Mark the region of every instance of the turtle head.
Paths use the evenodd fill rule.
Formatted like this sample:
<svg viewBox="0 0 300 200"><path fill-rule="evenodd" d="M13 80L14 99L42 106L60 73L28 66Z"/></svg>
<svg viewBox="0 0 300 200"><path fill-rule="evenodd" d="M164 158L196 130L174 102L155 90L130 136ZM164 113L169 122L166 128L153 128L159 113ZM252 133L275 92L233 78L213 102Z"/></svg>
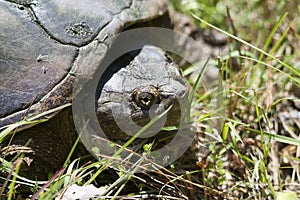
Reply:
<svg viewBox="0 0 300 200"><path fill-rule="evenodd" d="M111 65L107 70L115 69L112 74L104 77L105 81L100 81L101 91L97 98L97 114L98 120L104 132L109 138L124 139L129 138L124 136L124 133L128 135L133 135L155 117L168 109L170 109L164 118L158 120L157 127L176 125L179 123L188 94L188 87L186 82L176 65L166 54L164 51L157 47L151 46L144 46L141 50L131 53L131 59L128 59L128 55L123 56ZM155 132L160 131L155 128L149 130L145 137L151 135ZM121 68L122 61L124 61Z"/></svg>

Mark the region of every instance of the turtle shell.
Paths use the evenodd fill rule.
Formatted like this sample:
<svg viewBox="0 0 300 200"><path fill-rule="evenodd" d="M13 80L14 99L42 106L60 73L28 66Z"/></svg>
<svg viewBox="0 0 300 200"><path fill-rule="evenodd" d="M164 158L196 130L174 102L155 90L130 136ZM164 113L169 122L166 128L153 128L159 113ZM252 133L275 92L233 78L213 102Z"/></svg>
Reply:
<svg viewBox="0 0 300 200"><path fill-rule="evenodd" d="M4 1L0 0L0 7L0 112L0 127L20 120L25 116L37 114L67 103L71 101L72 85L77 72L83 74L89 78L104 57L115 36L125 28L133 24L150 20L158 17L167 11L166 2L159 0L142 1L132 0L125 1L87 0L76 1L66 0L16 0Z"/></svg>

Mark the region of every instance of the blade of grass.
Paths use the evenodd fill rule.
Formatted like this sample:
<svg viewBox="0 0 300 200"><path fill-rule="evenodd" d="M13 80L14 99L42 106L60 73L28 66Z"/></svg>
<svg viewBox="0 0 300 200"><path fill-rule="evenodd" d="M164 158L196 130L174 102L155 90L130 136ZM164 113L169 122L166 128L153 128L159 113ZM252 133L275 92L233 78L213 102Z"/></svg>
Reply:
<svg viewBox="0 0 300 200"><path fill-rule="evenodd" d="M71 158L71 157L73 154L80 140L80 136L82 135L84 131L87 127L89 120L87 120L83 126L83 127L75 142L72 147L72 148L69 153L63 165L63 167L66 167Z"/></svg>
<svg viewBox="0 0 300 200"><path fill-rule="evenodd" d="M262 131L262 126L261 122L263 119L263 118L260 113L260 108L256 93L255 92L254 90L255 107L255 110L259 127L259 132L261 137L261 141L264 157L264 162L267 163L268 155L268 150L266 146L265 136L263 130Z"/></svg>
<svg viewBox="0 0 300 200"><path fill-rule="evenodd" d="M267 39L267 40L263 48L264 51L266 51L269 46L270 45L274 35L277 30L279 26L282 22L285 17L286 17L288 13L284 13L277 22L273 28ZM250 85L252 85L256 78L256 72L257 68L262 64L259 62L257 62L255 66L253 68L252 77L251 75ZM269 54L273 54L279 46L282 43L283 39L280 39L275 45L272 49ZM257 59L260 61L262 61L264 54L260 53L260 57ZM286 35L288 31L285 32L284 37L280 37L282 38L285 38ZM268 60L269 57L266 57L264 61L265 63L267 59ZM288 30L290 28L286 29Z"/></svg>
<svg viewBox="0 0 300 200"><path fill-rule="evenodd" d="M217 91L217 99L216 110L218 110L218 114L220 117L217 122L217 127L218 131L220 131L223 129L223 125L225 120L224 118L225 114L224 96L225 90L223 86L222 74L221 70L222 66L222 62L220 56L218 56L217 62L218 60L217 66L219 70L218 82Z"/></svg>
<svg viewBox="0 0 300 200"><path fill-rule="evenodd" d="M128 171L113 184L106 190L109 191L111 190L119 184L119 183L124 182L119 188L116 192L113 197L113 199L116 199L117 197L124 188L125 187L127 183L134 174L138 169L140 165L144 159L144 157L141 157L138 161L134 163L134 165L130 168L132 169L126 170Z"/></svg>
<svg viewBox="0 0 300 200"><path fill-rule="evenodd" d="M270 180L270 178L268 174L268 170L264 162L260 162L260 168L261 174L264 178L267 183L267 184L269 187L269 188L271 191L273 197L275 200L277 196L273 186Z"/></svg>
<svg viewBox="0 0 300 200"><path fill-rule="evenodd" d="M15 193L14 189L17 177L17 175L19 172L22 162L23 158L24 158L24 154L20 154L22 155L15 161L13 165L13 169L11 170L15 170L15 173L13 173L13 177L11 182L9 186L8 200L11 200L14 193Z"/></svg>
<svg viewBox="0 0 300 200"><path fill-rule="evenodd" d="M285 13L284 13L276 23L268 37L264 45L263 49L265 52L270 45L274 35L277 30L279 26L288 14L287 12ZM261 52L259 59L257 59L261 61L263 57L263 55Z"/></svg>
<svg viewBox="0 0 300 200"><path fill-rule="evenodd" d="M16 181L16 183L22 184L32 187L34 187L35 184L44 184L47 182L45 181L35 181L22 177L17 174L16 174L18 179L25 182L20 182ZM0 163L2 164L2 168L1 169L8 173L12 172L11 171L12 166L13 166L11 162L9 162L2 158L0 158Z"/></svg>
<svg viewBox="0 0 300 200"><path fill-rule="evenodd" d="M200 86L201 84L201 80L206 69L210 58L208 58L201 69L201 70L198 75L195 83L191 93L190 93L188 98L189 100L189 105L191 105L193 99L196 93L196 92Z"/></svg>
<svg viewBox="0 0 300 200"><path fill-rule="evenodd" d="M275 44L273 48L271 49L269 54L273 54L280 46L286 37L287 34L290 30L290 26L291 28L294 22L294 20L293 20L284 32L279 39Z"/></svg>
<svg viewBox="0 0 300 200"><path fill-rule="evenodd" d="M275 141L293 145L300 146L300 140L285 136L281 135L278 135L266 132L263 132L264 135L267 135L271 138L269 139L274 139ZM253 129L249 128L245 128L245 129L255 133L260 134L260 131Z"/></svg>
<svg viewBox="0 0 300 200"><path fill-rule="evenodd" d="M64 170L64 168L61 168L61 169L57 171L49 181L45 184L32 196L31 200L35 200L38 199L39 194L45 190L56 178L60 176L61 172L62 174Z"/></svg>
<svg viewBox="0 0 300 200"><path fill-rule="evenodd" d="M231 138L232 140L232 145L231 143L232 148L237 154L239 157L248 162L253 164L255 162L246 156L240 153L238 146L238 142L243 142L242 139L239 134L235 127L237 125L230 122L229 122L227 123L230 129Z"/></svg>
<svg viewBox="0 0 300 200"><path fill-rule="evenodd" d="M225 123L222 131L222 137L223 141L227 141L228 136L229 132L229 128L228 123Z"/></svg>
<svg viewBox="0 0 300 200"><path fill-rule="evenodd" d="M249 57L243 56L239 56L239 57L253 61L254 61L261 64L265 65L272 68L273 69L285 75L290 79L294 81L296 83L300 84L300 79L298 78L297 77L297 76L294 77L284 71L277 68L265 62L257 60L257 59Z"/></svg>
<svg viewBox="0 0 300 200"><path fill-rule="evenodd" d="M1 131L0 136L0 144L3 140L3 139L15 129L22 126L27 125L35 124L37 123L41 123L46 121L49 119L38 119L51 114L52 114L61 110L67 107L71 106L71 104L69 103L58 107L44 112L26 119L23 120L13 124L4 126L5 127L0 127L0 129L5 129Z"/></svg>
<svg viewBox="0 0 300 200"><path fill-rule="evenodd" d="M164 112L159 115L156 116L149 122L143 127L133 136L117 151L114 155L103 164L100 168L85 184L86 185L88 185L92 183L100 173L110 165L113 159L114 158L118 157L125 149L126 148L138 137L149 128L156 122L160 119L166 114L168 113L168 112L172 107L171 105L169 108L164 111Z"/></svg>
<svg viewBox="0 0 300 200"><path fill-rule="evenodd" d="M196 19L210 27L232 38L240 42L265 55L271 58L279 63L288 69L292 72L297 76L300 77L300 71L299 71L294 67L289 65L272 55L271 55L265 51L249 43L244 40L233 35L211 24L198 17L197 15L192 12L191 11L191 15ZM297 81L298 84L300 84L300 81Z"/></svg>
<svg viewBox="0 0 300 200"><path fill-rule="evenodd" d="M46 121L47 121L47 119L45 120L40 120L26 121L22 121L12 124L8 126L2 131L1 130L0 137L0 143L2 142L5 137L9 135L12 131L19 127L24 125L28 125L40 123Z"/></svg>

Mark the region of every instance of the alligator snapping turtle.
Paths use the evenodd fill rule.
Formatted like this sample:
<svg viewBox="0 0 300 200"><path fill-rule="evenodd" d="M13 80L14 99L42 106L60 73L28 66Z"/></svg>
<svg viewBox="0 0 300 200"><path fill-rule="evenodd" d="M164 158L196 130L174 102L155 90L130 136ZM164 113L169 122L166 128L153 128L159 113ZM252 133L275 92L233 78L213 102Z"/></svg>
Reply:
<svg viewBox="0 0 300 200"><path fill-rule="evenodd" d="M84 0L74 2L69 0L28 0L24 1L14 0L0 0L0 47L0 127L19 121L24 118L38 114L68 103L72 102L72 91L74 81L78 75L90 80L95 70L99 66L118 33L134 25L141 26L145 23L150 24L160 22L159 18L165 18L167 11L166 2L159 0L149 0L145 1L131 0L126 1ZM110 132L109 137L117 139L124 136L118 134L119 130L112 118L112 112L119 112L119 118L132 118L142 125L149 121L149 110L152 104L158 104L157 110L174 105L167 121L169 125L178 123L178 106L173 99L186 97L188 93L188 87L175 65L162 49L151 46L146 46L139 50L131 52L112 63L99 82L98 90L95 95L96 111L101 127L106 131ZM77 136L73 123L71 108L48 116L51 120L31 127L26 127L15 135L12 144L30 147L25 152L33 162L21 169L31 178L47 179L48 172L59 168L67 156Z"/></svg>

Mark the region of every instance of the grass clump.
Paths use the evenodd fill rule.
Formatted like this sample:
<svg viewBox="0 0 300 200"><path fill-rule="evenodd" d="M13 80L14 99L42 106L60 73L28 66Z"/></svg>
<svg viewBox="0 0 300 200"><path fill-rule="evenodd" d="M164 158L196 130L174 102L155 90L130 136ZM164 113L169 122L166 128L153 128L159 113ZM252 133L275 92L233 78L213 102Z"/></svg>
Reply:
<svg viewBox="0 0 300 200"><path fill-rule="evenodd" d="M228 54L214 59L221 59L219 69L222 73L222 81L225 99L223 104L226 112L225 123L221 133L222 138L211 138L210 152L202 161L205 165L203 181L207 186L221 190L233 197L240 199L274 199L282 195L282 191L288 191L296 195L299 188L298 155L297 151L287 153L286 148L299 149L299 133L300 127L298 122L299 118L299 81L300 73L298 61L300 55L296 50L299 46L299 27L298 6L292 2L246 1L238 2L230 1L214 2L215 10L222 5L226 19L221 23L215 20L210 22L211 15L221 15L212 12L209 16L199 8L208 2L198 1L186 1L182 3L175 1L175 5L184 12L192 16L200 26L217 30L228 37L230 42ZM283 159L284 150L290 159Z"/></svg>

